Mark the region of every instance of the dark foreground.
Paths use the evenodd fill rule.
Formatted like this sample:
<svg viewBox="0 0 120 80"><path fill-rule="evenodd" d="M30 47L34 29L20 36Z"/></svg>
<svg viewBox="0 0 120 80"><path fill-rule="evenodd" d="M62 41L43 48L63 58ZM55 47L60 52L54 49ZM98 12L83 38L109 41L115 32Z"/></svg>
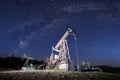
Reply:
<svg viewBox="0 0 120 80"><path fill-rule="evenodd" d="M0 72L0 80L120 80L120 75L118 74L107 73L99 72L78 72L80 73L76 72L67 72L51 71L29 71L25 72L21 71L16 71L18 72Z"/></svg>

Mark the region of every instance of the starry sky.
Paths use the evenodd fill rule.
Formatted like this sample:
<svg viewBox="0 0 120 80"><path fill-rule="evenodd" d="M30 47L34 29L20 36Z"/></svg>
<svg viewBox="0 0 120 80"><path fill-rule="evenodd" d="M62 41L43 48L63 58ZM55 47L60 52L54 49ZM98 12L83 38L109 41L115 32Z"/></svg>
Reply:
<svg viewBox="0 0 120 80"><path fill-rule="evenodd" d="M52 46L55 46L61 37L62 37L65 32L67 27L65 26L69 25L76 31L77 35L77 42L80 62L83 60L90 62L93 65L103 65L120 66L120 1L118 0L0 0L0 56L9 56L13 54L16 56L21 56L25 53L29 56L30 56L37 59L45 59L45 58L50 56L52 48ZM77 60L76 59L75 44L73 36L70 36L67 38L70 51L70 54L73 61Z"/></svg>

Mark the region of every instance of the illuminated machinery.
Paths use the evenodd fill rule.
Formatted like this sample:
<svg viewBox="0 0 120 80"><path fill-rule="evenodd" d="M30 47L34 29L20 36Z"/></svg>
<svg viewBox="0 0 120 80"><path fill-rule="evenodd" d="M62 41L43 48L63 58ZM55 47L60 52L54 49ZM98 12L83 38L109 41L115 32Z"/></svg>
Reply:
<svg viewBox="0 0 120 80"><path fill-rule="evenodd" d="M24 71L30 70L34 70L35 69L32 63L31 63L30 62L30 60L34 60L34 58L27 56L26 55L25 53L22 57L22 59L25 59L25 61L22 68L20 69ZM30 64L29 66L29 62L30 63Z"/></svg>
<svg viewBox="0 0 120 80"><path fill-rule="evenodd" d="M102 72L102 69L98 67L95 67L91 66L89 62L82 61L81 71L84 72Z"/></svg>
<svg viewBox="0 0 120 80"><path fill-rule="evenodd" d="M48 64L47 68L52 69L64 70L65 71L73 70L73 66L72 61L70 57L70 55L68 45L66 38L70 35L74 35L75 38L75 32L72 32L74 31L70 28L68 28L66 32L56 45L55 47L52 47L52 52L49 60L47 66Z"/></svg>

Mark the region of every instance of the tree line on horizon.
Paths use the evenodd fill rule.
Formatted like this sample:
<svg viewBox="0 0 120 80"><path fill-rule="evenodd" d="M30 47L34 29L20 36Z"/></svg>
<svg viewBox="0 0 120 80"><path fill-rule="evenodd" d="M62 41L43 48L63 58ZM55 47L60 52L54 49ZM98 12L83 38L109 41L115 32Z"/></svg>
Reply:
<svg viewBox="0 0 120 80"><path fill-rule="evenodd" d="M26 59L24 59L20 57L16 57L12 55L13 56L7 57L0 57L0 68L9 68L17 70L20 70L21 68L24 64ZM29 64L32 63L34 65L40 65L44 63L44 61L42 60L31 60L30 59Z"/></svg>
<svg viewBox="0 0 120 80"><path fill-rule="evenodd" d="M21 68L21 66L22 68L24 64L26 59L20 58L22 57L17 57L13 55L9 57L0 57L0 68L9 68L15 70L20 70ZM98 66L94 66L97 67L101 68L103 72L117 73L120 74L120 67L115 67L104 65L100 65ZM42 66L41 70L42 69L44 68L45 69L45 64L46 65L44 60L30 60L29 64L32 63L34 65L38 66L43 65L44 65L44 66ZM40 68L39 67L39 69L40 69Z"/></svg>

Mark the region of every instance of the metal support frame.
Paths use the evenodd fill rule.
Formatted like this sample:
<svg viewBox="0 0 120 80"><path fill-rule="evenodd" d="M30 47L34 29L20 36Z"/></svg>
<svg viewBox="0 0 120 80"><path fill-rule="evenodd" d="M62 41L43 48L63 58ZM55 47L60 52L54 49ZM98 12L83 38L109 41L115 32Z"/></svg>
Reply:
<svg viewBox="0 0 120 80"><path fill-rule="evenodd" d="M69 51L68 44L66 38L70 35L74 35L75 37L75 35L72 29L70 28L68 28L66 32L56 45L55 47L52 47L52 52L50 58L50 62L49 60L50 63L54 62L55 63L50 65L52 66L53 65L60 66L61 64L61 67L60 68L66 66L66 70L70 69L69 68L69 66L72 62L72 60L71 60ZM57 52L57 54L59 57L59 59L57 60L54 59L55 55L54 51L55 52ZM58 60L58 65L57 63ZM77 44L77 43L76 42L76 44ZM77 51L77 50L76 49L76 51ZM78 58L77 57L77 59L78 59ZM64 65L65 66L63 66L63 65Z"/></svg>

